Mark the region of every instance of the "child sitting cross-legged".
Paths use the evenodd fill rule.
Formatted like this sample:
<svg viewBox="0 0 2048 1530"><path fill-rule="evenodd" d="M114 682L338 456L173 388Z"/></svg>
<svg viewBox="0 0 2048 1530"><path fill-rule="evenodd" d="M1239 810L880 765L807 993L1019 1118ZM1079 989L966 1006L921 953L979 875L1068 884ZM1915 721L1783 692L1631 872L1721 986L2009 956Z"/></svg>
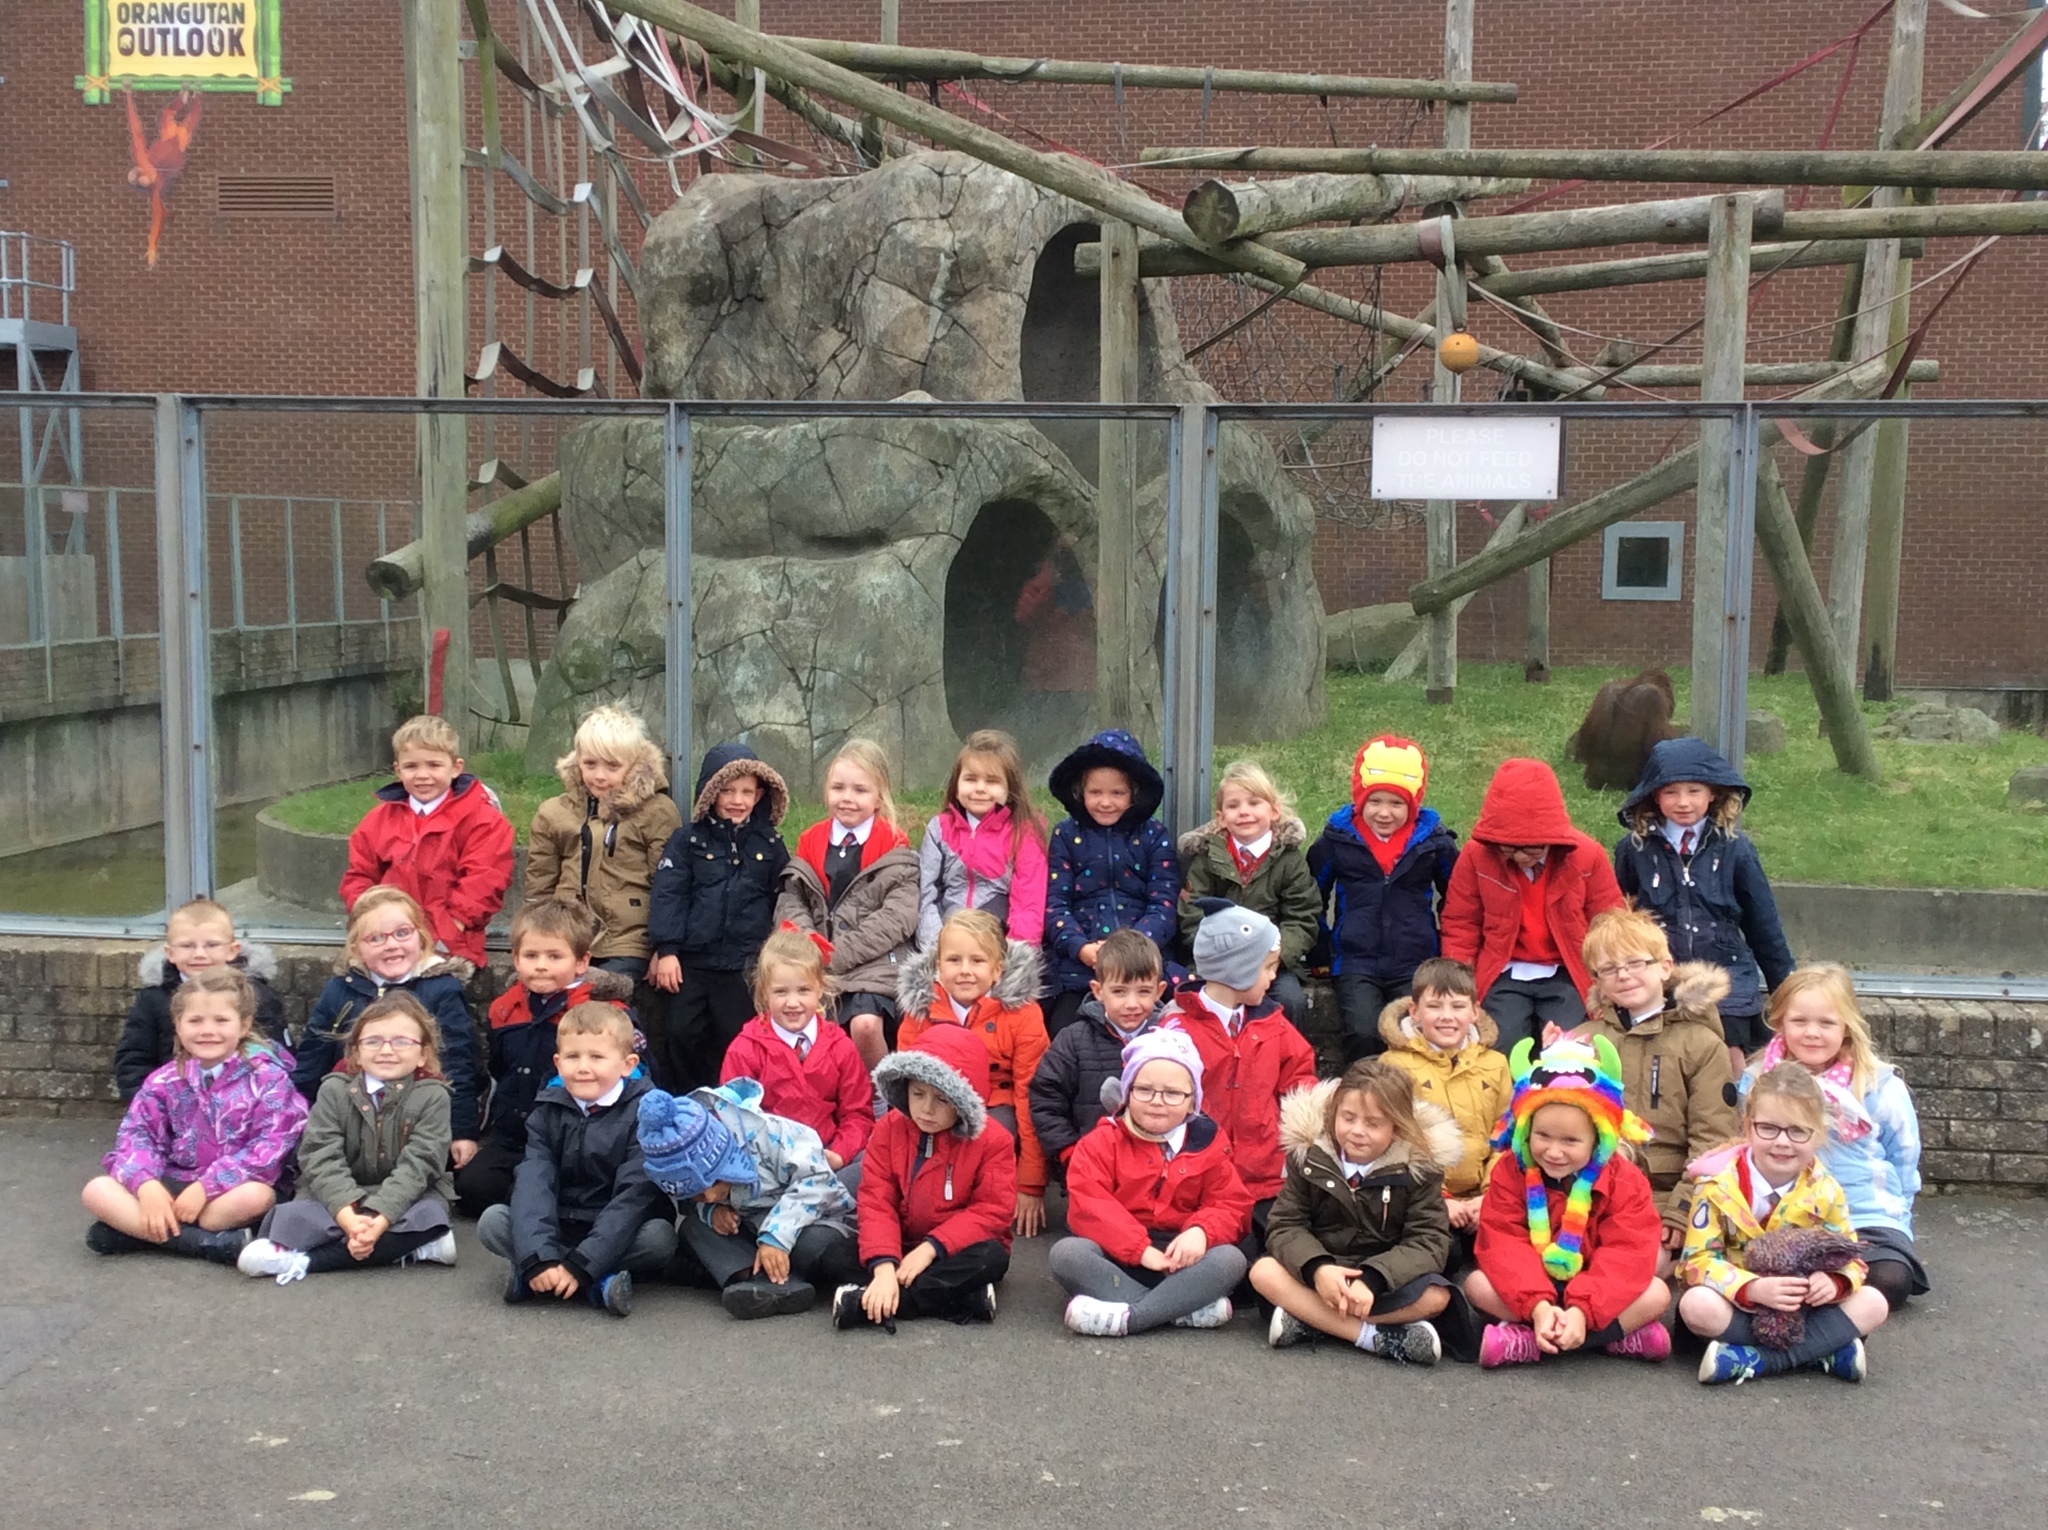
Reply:
<svg viewBox="0 0 2048 1530"><path fill-rule="evenodd" d="M1827 1130L1827 1100L1813 1074L1797 1063L1782 1063L1754 1081L1746 1099L1739 1144L1694 1166L1699 1177L1678 1274L1688 1287L1678 1304L1681 1321L1709 1342L1698 1375L1703 1384L1733 1383L1812 1366L1846 1381L1861 1382L1866 1370L1864 1340L1890 1313L1884 1294L1866 1285L1867 1270L1841 1187L1816 1160Z"/></svg>
<svg viewBox="0 0 2048 1530"><path fill-rule="evenodd" d="M720 1083L729 1084L742 1077L759 1081L763 1109L811 1127L821 1138L827 1162L836 1172L860 1159L875 1128L874 1085L853 1041L822 1014L834 986L827 971L832 949L822 936L786 924L768 938L760 951L753 988L758 1012L726 1050Z"/></svg>
<svg viewBox="0 0 2048 1530"><path fill-rule="evenodd" d="M314 1273L422 1262L454 1265L457 1253L448 1210L455 1193L446 1163L451 1139L449 1090L439 1074L433 1020L411 995L396 991L364 1008L351 1029L342 1065L322 1082L298 1148L298 1198L274 1207L237 1261L241 1273L252 1277L271 1276L282 1286Z"/></svg>
<svg viewBox="0 0 2048 1530"><path fill-rule="evenodd" d="M180 985L170 1004L177 1038L174 1057L148 1074L130 1102L100 1175L83 1189L84 1206L97 1220L85 1235L88 1247L103 1255L154 1249L232 1265L250 1239L248 1229L274 1205L276 1180L304 1125L307 1108L291 1083L288 1058L253 1033L256 998L246 975L222 965L193 974Z"/></svg>
<svg viewBox="0 0 2048 1530"><path fill-rule="evenodd" d="M1123 929L1106 937L1099 948L1088 1000L1081 1007L1076 1021L1052 1040L1033 1075L1029 1090L1030 1116L1050 1173L1060 1177L1075 1147L1108 1112L1102 1100L1103 1085L1121 1075L1123 1050L1132 1040L1161 1024L1162 958L1158 947L1134 929Z"/></svg>
<svg viewBox="0 0 2048 1530"><path fill-rule="evenodd" d="M996 1285L1008 1271L1016 1192L1014 1153L1008 1134L985 1110L990 1060L979 1040L960 1026L937 1026L883 1062L874 1079L893 1107L877 1127L864 1162L859 1191L859 1255L866 1282L841 1284L833 1295L832 1318L836 1329L892 1323L895 1318L928 1317L993 1321Z"/></svg>
<svg viewBox="0 0 2048 1530"><path fill-rule="evenodd" d="M683 1251L719 1295L725 1310L738 1320L804 1313L814 1304L819 1284L833 1290L859 1273L853 1228L857 1208L851 1193L834 1173L817 1132L805 1124L765 1111L759 1082L742 1078L679 1097L656 1091L641 1114L640 1134L653 1180L682 1207L680 1235Z"/></svg>
<svg viewBox="0 0 2048 1530"><path fill-rule="evenodd" d="M609 1004L585 1001L564 1013L557 1024L554 1063L561 1082L542 1088L527 1119L527 1148L514 1179L510 1206L492 1206L478 1219L477 1235L484 1248L511 1263L504 1299L513 1304L537 1295L568 1301L579 1296L621 1318L631 1313L634 1274L658 1274L675 1254L676 1237L673 1207L649 1178L636 1127L651 1085L639 1075L634 1027L625 1012Z"/></svg>
<svg viewBox="0 0 2048 1530"><path fill-rule="evenodd" d="M1444 1352L1441 1337L1431 1321L1452 1305L1456 1292L1443 1273L1451 1242L1441 1183L1444 1168L1457 1162L1464 1149L1455 1123L1441 1108L1415 1100L1408 1074L1377 1058L1354 1063L1341 1078L1292 1092L1282 1104L1282 1134L1289 1153L1286 1180L1267 1222L1267 1253L1250 1270L1253 1289L1275 1305L1267 1340L1274 1349L1296 1345L1319 1331L1402 1363L1434 1366Z"/></svg>
<svg viewBox="0 0 2048 1530"><path fill-rule="evenodd" d="M1487 1183L1476 1249L1478 1269L1466 1278L1465 1292L1475 1308L1493 1319L1480 1340L1481 1366L1535 1363L1545 1357L1596 1346L1608 1353L1661 1362L1670 1352L1670 1337L1661 1321L1671 1295L1657 1274L1661 1223L1648 1181L1624 1147L1645 1140L1649 1128L1624 1104L1620 1060L1609 1040L1563 1037L1531 1062L1532 1042L1518 1042L1512 1063L1516 1091L1500 1122L1500 1154Z"/></svg>
<svg viewBox="0 0 2048 1530"><path fill-rule="evenodd" d="M1232 1166L1228 1144L1216 1124L1201 1113L1203 1073L1200 1055L1184 1032L1163 1028L1138 1037L1125 1048L1118 1113L1101 1120L1075 1150L1067 1165L1068 1225L1073 1234L1052 1245L1051 1273L1071 1295L1063 1319L1070 1332L1093 1337L1121 1337L1168 1325L1219 1329L1234 1315L1230 1295L1246 1273L1247 1259L1238 1245L1247 1228L1252 1201Z"/></svg>

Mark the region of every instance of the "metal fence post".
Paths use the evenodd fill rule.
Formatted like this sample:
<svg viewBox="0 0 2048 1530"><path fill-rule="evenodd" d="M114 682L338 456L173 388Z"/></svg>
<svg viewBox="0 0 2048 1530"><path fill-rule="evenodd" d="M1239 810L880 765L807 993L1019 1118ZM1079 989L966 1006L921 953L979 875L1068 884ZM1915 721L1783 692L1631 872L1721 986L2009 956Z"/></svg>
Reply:
<svg viewBox="0 0 2048 1530"><path fill-rule="evenodd" d="M1756 480L1760 450L1758 416L1754 404L1745 403L1736 419L1730 422L1729 474L1726 505L1721 682L1716 711L1721 751L1739 769L1746 751L1747 692L1752 606L1752 568L1755 552Z"/></svg>
<svg viewBox="0 0 2048 1530"><path fill-rule="evenodd" d="M1166 654L1164 672L1168 719L1164 749L1169 767L1169 814L1175 832L1183 832L1207 819L1214 723L1214 663L1218 508L1216 468L1217 420L1207 404L1184 404L1176 423L1178 448L1168 507Z"/></svg>
<svg viewBox="0 0 2048 1530"><path fill-rule="evenodd" d="M692 780L691 767L693 636L691 574L692 496L692 444L690 415L678 404L670 403L664 417L663 486L666 608L665 663L666 737L672 783Z"/></svg>
<svg viewBox="0 0 2048 1530"><path fill-rule="evenodd" d="M193 896L214 892L215 868L212 793L210 619L202 424L198 406L178 394L161 394L155 405L155 473L159 598L159 675L163 764L163 805L166 907L173 909Z"/></svg>

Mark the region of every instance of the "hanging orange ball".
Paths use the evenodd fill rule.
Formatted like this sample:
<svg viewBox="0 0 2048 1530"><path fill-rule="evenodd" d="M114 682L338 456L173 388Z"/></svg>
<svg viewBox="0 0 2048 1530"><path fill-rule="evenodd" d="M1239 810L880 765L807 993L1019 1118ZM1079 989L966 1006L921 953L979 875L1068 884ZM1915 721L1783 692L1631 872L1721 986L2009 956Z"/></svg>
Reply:
<svg viewBox="0 0 2048 1530"><path fill-rule="evenodd" d="M1480 359L1480 350L1478 341L1461 327L1444 335L1438 346L1438 360L1445 370L1454 374L1463 374L1477 365Z"/></svg>

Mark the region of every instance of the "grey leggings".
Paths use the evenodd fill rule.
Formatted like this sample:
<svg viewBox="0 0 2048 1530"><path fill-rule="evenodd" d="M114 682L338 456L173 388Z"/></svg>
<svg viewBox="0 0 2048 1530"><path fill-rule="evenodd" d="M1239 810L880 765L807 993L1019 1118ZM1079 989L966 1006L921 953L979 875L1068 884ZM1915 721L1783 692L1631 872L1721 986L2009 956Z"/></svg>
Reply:
<svg viewBox="0 0 2048 1530"><path fill-rule="evenodd" d="M1114 1262L1093 1240L1067 1236L1053 1245L1048 1256L1052 1274L1069 1293L1130 1305L1129 1333L1135 1334L1166 1325L1232 1293L1248 1269L1244 1254L1234 1245L1213 1246L1193 1267L1168 1274Z"/></svg>

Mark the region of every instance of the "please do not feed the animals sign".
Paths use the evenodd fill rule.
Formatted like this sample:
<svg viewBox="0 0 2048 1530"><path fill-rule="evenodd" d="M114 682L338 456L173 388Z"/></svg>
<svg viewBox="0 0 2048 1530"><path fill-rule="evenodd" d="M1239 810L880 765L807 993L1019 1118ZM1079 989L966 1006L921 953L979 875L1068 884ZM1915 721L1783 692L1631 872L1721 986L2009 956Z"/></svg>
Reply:
<svg viewBox="0 0 2048 1530"><path fill-rule="evenodd" d="M1548 502L1560 498L1562 427L1559 417L1440 415L1374 416L1370 490L1373 499Z"/></svg>

